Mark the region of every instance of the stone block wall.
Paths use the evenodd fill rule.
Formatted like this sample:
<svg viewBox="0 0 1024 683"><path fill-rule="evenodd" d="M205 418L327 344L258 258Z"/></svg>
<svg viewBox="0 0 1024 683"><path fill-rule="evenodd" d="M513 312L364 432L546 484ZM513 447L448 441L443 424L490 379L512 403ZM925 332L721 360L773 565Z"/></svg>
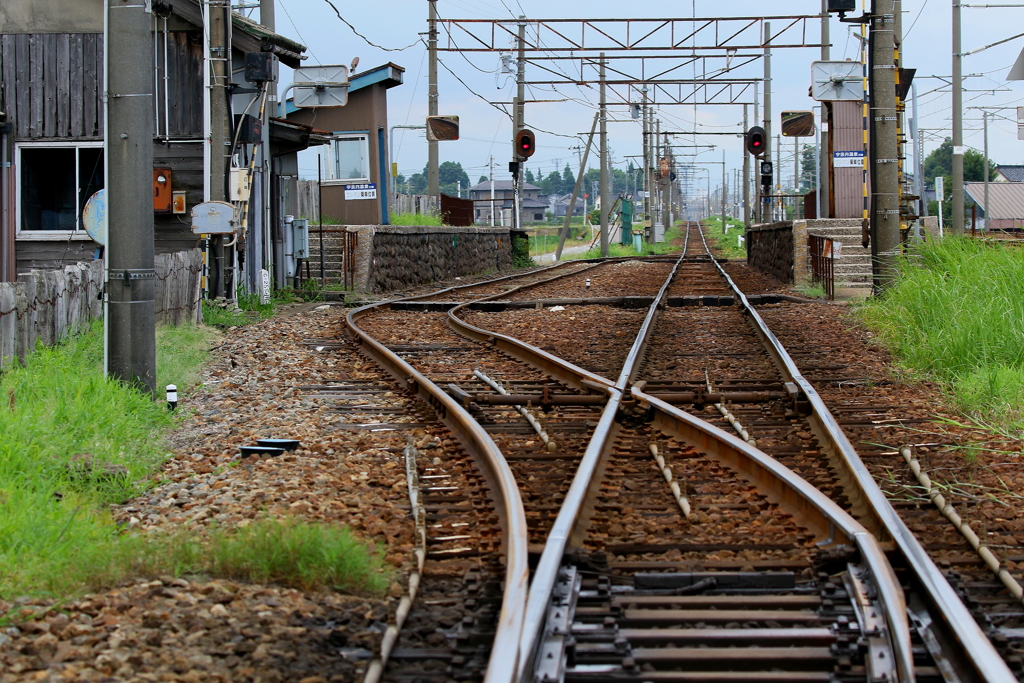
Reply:
<svg viewBox="0 0 1024 683"><path fill-rule="evenodd" d="M793 222L788 221L774 223L752 225L746 232L747 259L750 266L772 275L783 283L794 283L794 237ZM806 231L802 241L806 244Z"/></svg>
<svg viewBox="0 0 1024 683"><path fill-rule="evenodd" d="M413 226L372 226L370 230L360 230L360 248L357 253L356 280L365 291L380 292L396 291L412 286L459 276L506 270L512 267L512 246L508 228Z"/></svg>

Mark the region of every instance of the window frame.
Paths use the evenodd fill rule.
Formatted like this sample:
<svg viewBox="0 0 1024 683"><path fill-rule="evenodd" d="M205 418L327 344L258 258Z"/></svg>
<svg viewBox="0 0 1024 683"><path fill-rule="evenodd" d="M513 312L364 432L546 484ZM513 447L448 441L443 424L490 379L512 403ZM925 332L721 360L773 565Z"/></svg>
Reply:
<svg viewBox="0 0 1024 683"><path fill-rule="evenodd" d="M75 173L75 190L79 206L81 198L77 197L78 189L81 185L79 150L83 148L104 148L104 141L88 140L72 141L34 141L16 142L15 147L15 217L17 229L15 236L15 240L52 241L64 241L73 240L88 241L92 239L82 225L80 212L76 212L75 230L23 230L22 201L22 152L26 149L73 149L75 153L74 169ZM104 180L106 180L106 159L104 153Z"/></svg>
<svg viewBox="0 0 1024 683"><path fill-rule="evenodd" d="M369 143L369 131L352 131L350 132L334 132L332 136L331 153L328 169L328 177L322 181L323 185L341 186L351 184L375 182L371 179L372 173ZM366 172L364 177L338 178L336 143L345 140L359 140L362 144L361 150Z"/></svg>

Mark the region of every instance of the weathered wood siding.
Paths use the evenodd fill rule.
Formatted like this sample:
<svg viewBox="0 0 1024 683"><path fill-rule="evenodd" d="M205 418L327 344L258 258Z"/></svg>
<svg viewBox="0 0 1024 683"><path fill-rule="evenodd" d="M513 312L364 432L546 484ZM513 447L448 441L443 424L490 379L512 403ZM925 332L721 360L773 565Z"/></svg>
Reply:
<svg viewBox="0 0 1024 683"><path fill-rule="evenodd" d="M20 140L43 139L101 139L103 127L103 47L102 34L90 33L0 34L0 78L3 82L0 109L8 113L15 126L15 137ZM172 31L166 35L166 69L163 33L154 34L156 67L154 96L155 133L162 136L197 139L202 136L202 50L199 31Z"/></svg>
<svg viewBox="0 0 1024 683"><path fill-rule="evenodd" d="M101 318L103 311L102 302L98 295L102 288L103 270L102 261L79 263L51 271L34 270L19 275L18 283L0 283L0 370L17 359L23 360L40 342L47 346L56 344L87 326L91 320ZM155 263L157 278L155 309L158 322L173 324L189 321L202 322L200 279L202 265L200 251L193 251L157 256Z"/></svg>
<svg viewBox="0 0 1024 683"><path fill-rule="evenodd" d="M103 110L101 101L103 70L102 35L89 33L65 34L16 34L0 35L0 77L2 81L2 97L0 107L14 124L15 139L58 139L63 138L100 139L103 127Z"/></svg>

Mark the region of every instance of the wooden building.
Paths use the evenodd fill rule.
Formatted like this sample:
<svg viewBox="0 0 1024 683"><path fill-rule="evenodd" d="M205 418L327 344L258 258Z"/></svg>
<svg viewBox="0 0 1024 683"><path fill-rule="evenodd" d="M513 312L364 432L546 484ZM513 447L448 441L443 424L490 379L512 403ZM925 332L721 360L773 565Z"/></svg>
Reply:
<svg viewBox="0 0 1024 683"><path fill-rule="evenodd" d="M4 0L0 15L0 162L0 183L0 281L11 281L30 268L50 269L96 257L98 246L85 231L81 221L84 204L104 184L103 136L104 0ZM204 167L204 68L203 13L199 0L174 0L170 14L154 16L152 38L154 93L154 183L159 174L166 180L164 190L184 193L184 204L165 211L155 205L155 246L158 254L195 248L200 242L190 229L190 207L203 201L209 170ZM245 52L273 52L285 65L298 66L305 47L234 13L231 33L233 80L240 82ZM248 212L253 218L251 235L263 233L266 200L257 193ZM252 96L235 95L236 110Z"/></svg>
<svg viewBox="0 0 1024 683"><path fill-rule="evenodd" d="M286 103L287 121L311 126L331 134L330 147L323 165L322 200L321 213L345 225L389 225L390 170L388 160L387 90L403 83L404 68L390 63L351 76L346 107L303 109L296 108L291 98Z"/></svg>
<svg viewBox="0 0 1024 683"><path fill-rule="evenodd" d="M514 201L514 188L511 180L497 180L495 181L485 181L473 186L468 189L469 198L474 201L476 223L482 225L491 223L491 186L493 182L494 188L494 201L495 225L501 225L503 216L507 214L510 219ZM520 188L520 225L542 222L546 222L546 214L550 207L548 195L541 195L541 188L533 184L523 181ZM578 204L582 208L582 201Z"/></svg>

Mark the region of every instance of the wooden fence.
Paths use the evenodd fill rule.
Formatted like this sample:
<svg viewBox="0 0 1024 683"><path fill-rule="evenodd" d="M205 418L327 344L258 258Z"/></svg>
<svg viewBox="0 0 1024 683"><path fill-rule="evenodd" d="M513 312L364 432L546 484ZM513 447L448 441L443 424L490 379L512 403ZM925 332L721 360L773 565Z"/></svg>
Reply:
<svg viewBox="0 0 1024 683"><path fill-rule="evenodd" d="M62 270L45 271L33 270L20 275L17 283L0 283L0 370L17 358L22 360L40 343L51 346L84 329L91 320L102 318L103 306L100 296L103 282L103 265L99 260L67 266ZM157 255L155 261L156 275L155 309L157 321L172 324L202 320L201 293L200 287L202 268L201 251L191 251Z"/></svg>

